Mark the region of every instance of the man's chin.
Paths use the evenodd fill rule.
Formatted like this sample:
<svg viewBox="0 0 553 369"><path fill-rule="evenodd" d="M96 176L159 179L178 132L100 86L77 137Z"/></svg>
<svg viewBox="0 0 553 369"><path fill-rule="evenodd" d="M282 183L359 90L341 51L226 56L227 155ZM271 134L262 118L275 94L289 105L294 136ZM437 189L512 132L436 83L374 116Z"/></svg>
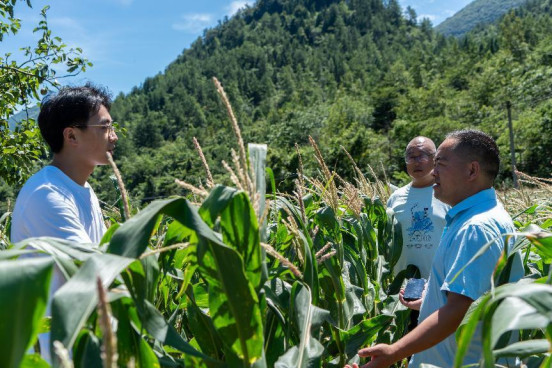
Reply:
<svg viewBox="0 0 553 369"><path fill-rule="evenodd" d="M413 171L409 173L409 174L412 178L417 179L423 178L429 175L428 174L423 171Z"/></svg>
<svg viewBox="0 0 553 369"><path fill-rule="evenodd" d="M96 164L97 166L110 165L110 163L107 157L107 154L106 157L102 160L97 162Z"/></svg>
<svg viewBox="0 0 553 369"><path fill-rule="evenodd" d="M441 187L439 184L434 184L433 187L433 197L437 199L443 203L448 205L453 206L451 201L443 194Z"/></svg>

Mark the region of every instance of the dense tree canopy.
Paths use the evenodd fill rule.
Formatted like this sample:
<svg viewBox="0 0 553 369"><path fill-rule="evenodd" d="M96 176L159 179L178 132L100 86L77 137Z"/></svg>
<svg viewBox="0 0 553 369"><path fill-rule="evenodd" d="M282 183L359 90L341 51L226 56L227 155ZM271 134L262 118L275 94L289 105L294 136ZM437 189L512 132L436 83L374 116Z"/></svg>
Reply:
<svg viewBox="0 0 553 369"><path fill-rule="evenodd" d="M211 81L213 75L220 79L229 95L247 142L263 142L269 145L268 165L273 169L279 189L286 190L294 177L298 159L293 144L299 144L308 171L313 169L307 136L313 136L340 175L349 176L350 168L341 146L348 150L367 172L370 164L379 175L384 171L397 185L405 182L403 149L414 135L427 135L439 143L447 132L458 128L475 127L490 133L498 140L502 154L501 180L510 180L506 101L512 102L516 140L518 168L533 175L550 176L551 140L551 1L534 1L504 16L499 22L472 32L461 39L447 38L433 30L428 20L417 22L412 10L404 13L395 0L314 1L304 0L262 0L231 19L226 19L201 37L161 74L146 80L129 94L117 96L112 112L117 121L128 129L127 137L121 138L116 155L135 200L163 197L181 191L174 185L173 178L183 178L196 185L203 180L203 171L192 146L192 137L197 137L216 176L224 173L219 161L226 158L232 131ZM111 198L111 182L105 176L107 169L96 174L106 198Z"/></svg>
<svg viewBox="0 0 553 369"><path fill-rule="evenodd" d="M510 181L509 139L507 125L506 101L512 102L518 169L533 175L548 177L551 173L551 0L534 0L504 16L494 24L476 29L459 39L446 37L433 30L429 20L417 21L414 10L403 11L396 0L326 0L260 0L230 19L224 19L217 27L207 30L162 73L147 79L130 93L116 97L111 114L128 132L119 140L116 157L136 205L141 201L183 192L174 183L174 178L183 178L196 185L204 180L204 174L192 144L192 137L196 137L202 146L215 177L222 180L224 172L220 162L227 159L232 131L211 80L214 75L222 82L234 108L246 142L260 142L269 144L268 165L273 169L278 188L287 191L295 175L298 158L293 144L298 143L308 173L315 170L308 145L309 134L318 142L325 156L340 175L348 177L351 170L342 146L349 151L365 172L370 164L380 176L384 172L397 185L405 183L403 152L405 145L414 135L427 135L438 143L453 129L473 127L489 132L499 143L503 161L500 180ZM101 198L114 202L116 195L106 167L95 172L93 181Z"/></svg>

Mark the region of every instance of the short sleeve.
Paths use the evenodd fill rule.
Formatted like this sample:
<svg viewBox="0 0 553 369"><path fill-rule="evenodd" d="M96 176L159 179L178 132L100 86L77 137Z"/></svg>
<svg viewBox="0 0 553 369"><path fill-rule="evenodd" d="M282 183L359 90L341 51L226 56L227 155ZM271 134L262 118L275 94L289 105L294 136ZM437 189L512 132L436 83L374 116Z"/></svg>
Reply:
<svg viewBox="0 0 553 369"><path fill-rule="evenodd" d="M389 198L387 202L387 208L393 208L394 203L395 199L395 191Z"/></svg>
<svg viewBox="0 0 553 369"><path fill-rule="evenodd" d="M84 228L79 218L77 207L71 198L65 195L48 188L41 188L31 195L23 212L24 222L27 233L30 237L54 237L82 243L91 243L91 239Z"/></svg>
<svg viewBox="0 0 553 369"><path fill-rule="evenodd" d="M491 288L491 277L502 251L503 243L502 239L486 229L485 225L470 225L460 231L449 252L446 256L447 265L451 265L450 269L446 271L446 277L441 288L442 291L448 291L463 295L473 300L477 299ZM492 241L494 241L486 251L479 257L467 266L469 262L478 252L482 247ZM454 278L460 271L460 273L454 280Z"/></svg>

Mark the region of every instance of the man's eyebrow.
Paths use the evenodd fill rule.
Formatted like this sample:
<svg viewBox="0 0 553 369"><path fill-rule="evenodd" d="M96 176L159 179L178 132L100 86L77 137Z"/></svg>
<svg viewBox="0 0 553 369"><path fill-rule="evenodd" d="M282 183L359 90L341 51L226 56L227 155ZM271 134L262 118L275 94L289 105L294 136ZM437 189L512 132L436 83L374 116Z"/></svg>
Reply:
<svg viewBox="0 0 553 369"><path fill-rule="evenodd" d="M113 122L113 120L108 118L104 118L100 120L100 123L103 124L103 123L112 124Z"/></svg>
<svg viewBox="0 0 553 369"><path fill-rule="evenodd" d="M435 161L447 161L447 158L443 156L436 156L435 159Z"/></svg>

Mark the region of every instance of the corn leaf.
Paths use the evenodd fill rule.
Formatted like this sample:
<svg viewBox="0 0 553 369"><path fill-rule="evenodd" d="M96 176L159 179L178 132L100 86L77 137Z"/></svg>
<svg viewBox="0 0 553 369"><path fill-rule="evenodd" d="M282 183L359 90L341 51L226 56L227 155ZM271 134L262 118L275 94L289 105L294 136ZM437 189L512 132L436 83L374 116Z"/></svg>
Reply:
<svg viewBox="0 0 553 369"><path fill-rule="evenodd" d="M51 258L32 258L13 261L0 261L0 290L2 294L2 302L0 306L0 345L2 353L0 357L0 367L18 367L25 354L34 342L40 329L42 318L46 309L50 282L54 263Z"/></svg>

